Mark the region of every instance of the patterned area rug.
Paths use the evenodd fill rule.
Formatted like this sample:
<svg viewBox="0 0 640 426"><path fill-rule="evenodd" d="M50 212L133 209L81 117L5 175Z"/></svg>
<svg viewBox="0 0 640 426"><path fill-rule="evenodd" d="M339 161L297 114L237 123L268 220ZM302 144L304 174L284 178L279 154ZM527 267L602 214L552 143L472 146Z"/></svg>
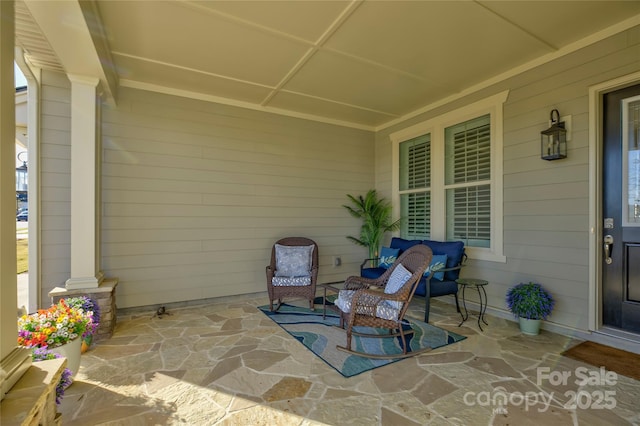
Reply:
<svg viewBox="0 0 640 426"><path fill-rule="evenodd" d="M258 307L262 312L329 365L346 377L351 377L372 369L386 365L401 360L401 358L380 360L353 355L336 349L336 345L344 346L346 342L346 332L334 326L339 325L339 317L327 312L327 317L323 321L321 308L313 312L306 308L283 304L277 312L270 312L268 305ZM409 351L418 351L427 347L437 348L463 340L465 336L456 334L417 320L411 319L411 323L406 326L414 329L413 335L407 336ZM354 336L352 346L356 350L368 353L381 354L402 354L399 338L370 338ZM386 330L358 327L359 331L389 333Z"/></svg>

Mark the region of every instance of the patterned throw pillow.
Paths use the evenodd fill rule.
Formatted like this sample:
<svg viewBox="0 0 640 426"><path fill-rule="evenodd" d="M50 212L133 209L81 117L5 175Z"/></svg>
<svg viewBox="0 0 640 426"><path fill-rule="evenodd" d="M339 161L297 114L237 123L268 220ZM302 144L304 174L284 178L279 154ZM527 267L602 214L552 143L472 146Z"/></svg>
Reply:
<svg viewBox="0 0 640 426"><path fill-rule="evenodd" d="M277 244L275 245L276 257L276 267L275 276L294 277L305 277L310 276L310 272L312 261L312 254L314 247L313 245L305 246L286 246Z"/></svg>
<svg viewBox="0 0 640 426"><path fill-rule="evenodd" d="M387 247L382 247L380 254L379 262L378 266L388 269L396 260L399 254L399 249L394 249Z"/></svg>
<svg viewBox="0 0 640 426"><path fill-rule="evenodd" d="M428 277L432 270L434 273L433 278L443 282L444 276L444 272L435 272L446 267L447 259L447 255L433 255L431 264L426 270L424 274L425 277Z"/></svg>
<svg viewBox="0 0 640 426"><path fill-rule="evenodd" d="M402 264L399 264L393 271L390 276L384 289L384 293L389 294L393 294L397 292L409 279L413 274L405 268ZM397 301L388 301L391 307L398 309L402 308L402 303Z"/></svg>

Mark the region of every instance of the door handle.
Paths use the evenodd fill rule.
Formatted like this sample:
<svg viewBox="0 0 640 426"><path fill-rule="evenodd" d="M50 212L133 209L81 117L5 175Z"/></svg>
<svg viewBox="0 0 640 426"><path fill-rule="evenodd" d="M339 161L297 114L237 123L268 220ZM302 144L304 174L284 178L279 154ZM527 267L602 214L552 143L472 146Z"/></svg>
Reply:
<svg viewBox="0 0 640 426"><path fill-rule="evenodd" d="M610 264L612 263L611 252L611 244L612 246L614 240L612 236L607 234L604 238L604 259L606 264Z"/></svg>

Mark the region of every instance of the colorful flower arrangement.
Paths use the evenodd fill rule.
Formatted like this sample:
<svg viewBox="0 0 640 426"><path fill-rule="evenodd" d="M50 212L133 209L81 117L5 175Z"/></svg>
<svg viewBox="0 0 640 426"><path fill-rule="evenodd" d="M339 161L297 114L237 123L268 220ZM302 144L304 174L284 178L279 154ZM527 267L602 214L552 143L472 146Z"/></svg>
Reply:
<svg viewBox="0 0 640 426"><path fill-rule="evenodd" d="M32 348L32 358L34 362L53 359L62 357L58 354L48 350L63 345L81 337L84 342L88 340L87 346L91 344L91 338L98 328L100 319L100 310L98 304L92 299L86 296L79 296L61 300L47 309L42 309L33 314L21 316L18 320L18 344L25 347ZM56 385L56 403L60 404L65 390L73 381L73 372L66 367L62 374L60 382Z"/></svg>
<svg viewBox="0 0 640 426"><path fill-rule="evenodd" d="M61 380L59 382L56 387L56 403L59 405L62 401L66 388L70 386L73 381L72 376L72 372L66 367L61 376ZM45 348L34 348L32 352L32 360L35 362L59 358L62 356L56 353L51 352Z"/></svg>
<svg viewBox="0 0 640 426"><path fill-rule="evenodd" d="M28 315L24 315L18 319L18 344L21 346L30 347L51 348L63 345L83 335L87 329L92 329L92 314L85 312L82 308L78 308L71 306L62 298L58 303L47 309L41 309L36 313Z"/></svg>
<svg viewBox="0 0 640 426"><path fill-rule="evenodd" d="M99 326L101 315L99 306L96 301L86 296L81 296L79 297L74 297L66 299L67 304L70 306L83 311L83 312L91 317L91 323L87 327L82 336L83 340L90 339L96 332Z"/></svg>
<svg viewBox="0 0 640 426"><path fill-rule="evenodd" d="M507 291L506 298L506 304L510 311L517 317L528 319L546 319L552 312L555 302L550 293L539 284L531 282L527 283L521 283L512 287Z"/></svg>

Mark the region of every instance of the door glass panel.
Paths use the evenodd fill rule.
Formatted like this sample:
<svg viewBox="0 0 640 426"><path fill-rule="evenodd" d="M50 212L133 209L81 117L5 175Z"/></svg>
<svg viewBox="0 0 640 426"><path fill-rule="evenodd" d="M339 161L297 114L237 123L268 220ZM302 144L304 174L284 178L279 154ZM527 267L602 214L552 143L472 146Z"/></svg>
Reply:
<svg viewBox="0 0 640 426"><path fill-rule="evenodd" d="M627 204L623 208L624 215L623 220L625 226L640 226L640 96L623 100L622 134L623 144L623 163L625 180L623 189L626 194L626 198L623 202Z"/></svg>

